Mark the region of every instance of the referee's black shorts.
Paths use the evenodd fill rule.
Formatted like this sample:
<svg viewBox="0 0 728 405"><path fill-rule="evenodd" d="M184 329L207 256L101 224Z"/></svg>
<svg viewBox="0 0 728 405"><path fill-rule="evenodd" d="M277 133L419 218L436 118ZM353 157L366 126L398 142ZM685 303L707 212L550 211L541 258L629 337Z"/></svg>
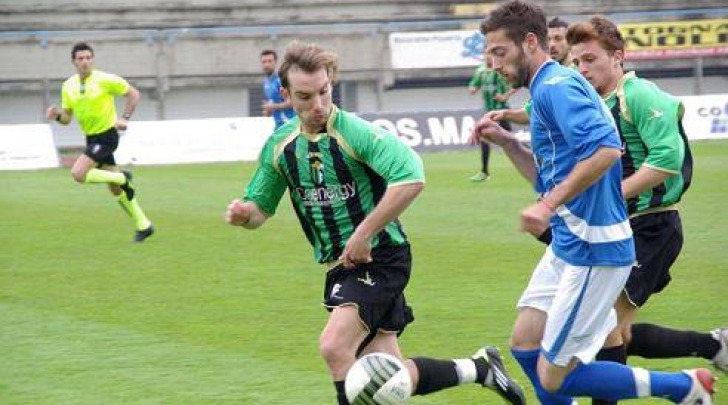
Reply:
<svg viewBox="0 0 728 405"><path fill-rule="evenodd" d="M376 247L372 251L372 262L358 265L351 269L346 269L343 265L339 265L327 272L324 293L324 304L330 311L339 306L352 305L357 308L360 319L368 329L369 335L365 341L364 347L379 331L401 333L414 318L411 308L407 304L404 294L404 290L408 283L411 271L411 254L409 244L397 246Z"/></svg>
<svg viewBox="0 0 728 405"><path fill-rule="evenodd" d="M94 160L98 166L105 165L116 165L116 164L113 154L118 147L119 139L119 135L115 127L111 127L111 128L99 134L89 135L86 136L86 147L84 154Z"/></svg>
<svg viewBox="0 0 728 405"><path fill-rule="evenodd" d="M637 264L633 267L625 287L625 291L630 301L639 308L646 303L651 294L658 293L668 285L671 279L670 268L678 256L683 246L683 234L680 216L678 210L671 210L642 215L632 218L630 221L634 236L637 261Z"/></svg>

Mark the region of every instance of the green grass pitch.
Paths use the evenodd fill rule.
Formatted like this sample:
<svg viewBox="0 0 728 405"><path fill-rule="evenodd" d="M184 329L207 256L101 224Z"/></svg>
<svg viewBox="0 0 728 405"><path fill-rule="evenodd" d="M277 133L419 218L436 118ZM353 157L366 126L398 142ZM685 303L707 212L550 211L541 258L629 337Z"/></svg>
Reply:
<svg viewBox="0 0 728 405"><path fill-rule="evenodd" d="M255 233L225 225L222 218L229 200L240 195L255 165L238 163L138 167L134 169L140 201L158 231L146 244L132 245L133 226L103 186L81 186L73 183L68 169L0 173L0 404L334 404L333 388L318 352L318 337L327 315L320 305L324 278L286 201L282 202L278 215ZM510 370L524 385L528 382L506 350L515 304L544 248L518 230L518 212L535 197L501 152L493 153L492 179L479 185L466 180L478 168L478 152L474 150L424 155L428 179L426 190L402 218L413 245L415 272L407 293L417 319L400 340L405 354L447 358L468 356L485 343L500 346ZM695 165L694 183L681 206L687 243L674 268L672 286L648 302L639 319L679 328L705 330L728 325L728 260L726 204L728 200L728 140L694 143ZM472 384L410 401L414 404L448 404L501 403L496 395ZM708 366L703 359L649 360L634 358L632 364L663 370ZM728 377L718 383L717 403L728 403ZM537 403L529 386L529 403Z"/></svg>

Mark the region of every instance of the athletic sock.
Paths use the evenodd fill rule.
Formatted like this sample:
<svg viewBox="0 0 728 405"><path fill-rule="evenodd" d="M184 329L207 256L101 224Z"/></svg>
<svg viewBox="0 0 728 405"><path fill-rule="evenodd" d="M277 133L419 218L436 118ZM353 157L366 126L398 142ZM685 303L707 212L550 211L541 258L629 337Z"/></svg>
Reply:
<svg viewBox="0 0 728 405"><path fill-rule="evenodd" d="M632 339L627 349L627 355L635 355L646 358L702 357L709 360L713 359L720 349L720 343L714 339L710 333L704 333L671 329L657 325L645 323L641 324L634 324L631 329Z"/></svg>
<svg viewBox="0 0 728 405"><path fill-rule="evenodd" d="M460 384L460 380L456 364L453 360L442 360L427 358L413 358L412 360L415 364L418 370L419 380L414 391L414 395L424 395Z"/></svg>
<svg viewBox="0 0 728 405"><path fill-rule="evenodd" d="M148 228L151 224L151 222L146 216L140 207L137 198L134 198L130 201L127 199L126 194L122 192L119 196L118 201L120 205L124 210L132 219L134 223L136 230L143 230Z"/></svg>
<svg viewBox="0 0 728 405"><path fill-rule="evenodd" d="M511 352L513 356L519 363L521 367L531 382L534 389L539 400L542 405L570 405L573 401L571 397L564 395L559 395L548 392L541 385L537 372L537 366L540 350L519 350L511 348Z"/></svg>
<svg viewBox="0 0 728 405"><path fill-rule="evenodd" d="M84 183L107 183L119 185L126 183L126 178L123 173L105 170L95 168L91 168L86 174L84 181Z"/></svg>
<svg viewBox="0 0 728 405"><path fill-rule="evenodd" d="M598 361L591 363L578 365L565 379L557 394L575 396L584 396L614 401L651 396L665 398L677 403L681 401L688 393L692 384L691 376L681 372L673 373L652 372L639 368L633 368L617 363L611 362Z"/></svg>
<svg viewBox="0 0 728 405"><path fill-rule="evenodd" d="M350 405L346 396L345 387L345 381L334 381L335 388L337 396L337 401L338 405Z"/></svg>
<svg viewBox="0 0 728 405"><path fill-rule="evenodd" d="M626 354L626 350L624 345L615 346L607 348L603 348L597 353L596 360L601 361L610 361L622 364L626 364L627 355ZM592 401L592 405L613 405L617 403L614 401L610 401L602 399L594 398Z"/></svg>

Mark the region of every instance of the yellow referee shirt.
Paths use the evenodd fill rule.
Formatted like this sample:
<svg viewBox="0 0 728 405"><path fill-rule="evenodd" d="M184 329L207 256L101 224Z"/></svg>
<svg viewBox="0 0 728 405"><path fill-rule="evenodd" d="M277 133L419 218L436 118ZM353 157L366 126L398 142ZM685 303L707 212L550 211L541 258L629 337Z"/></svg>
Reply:
<svg viewBox="0 0 728 405"><path fill-rule="evenodd" d="M130 85L120 76L96 70L93 70L82 84L78 74L72 76L62 84L62 108L72 111L84 133L88 136L96 135L104 132L114 126L116 119L115 96L122 96L126 94Z"/></svg>

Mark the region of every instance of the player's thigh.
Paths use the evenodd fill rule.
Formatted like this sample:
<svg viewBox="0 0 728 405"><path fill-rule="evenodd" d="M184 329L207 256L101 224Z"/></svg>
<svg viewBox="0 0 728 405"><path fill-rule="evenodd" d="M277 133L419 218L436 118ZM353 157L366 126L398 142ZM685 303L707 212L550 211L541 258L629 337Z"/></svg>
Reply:
<svg viewBox="0 0 728 405"><path fill-rule="evenodd" d="M678 211L674 210L643 215L632 219L631 224L634 233L637 262L632 271L625 287L626 295L632 305L640 307L646 303L650 296L663 290L671 280L670 269L679 255L683 245L683 234L681 221Z"/></svg>
<svg viewBox="0 0 728 405"><path fill-rule="evenodd" d="M564 264L563 276L558 291L548 312L547 321L544 329L543 348L546 358L552 363L558 366L567 366L575 357L586 363L591 361L602 346L607 336L617 325L617 319L614 307L616 299L622 291L630 271L630 266L613 267L599 266L575 266Z"/></svg>

